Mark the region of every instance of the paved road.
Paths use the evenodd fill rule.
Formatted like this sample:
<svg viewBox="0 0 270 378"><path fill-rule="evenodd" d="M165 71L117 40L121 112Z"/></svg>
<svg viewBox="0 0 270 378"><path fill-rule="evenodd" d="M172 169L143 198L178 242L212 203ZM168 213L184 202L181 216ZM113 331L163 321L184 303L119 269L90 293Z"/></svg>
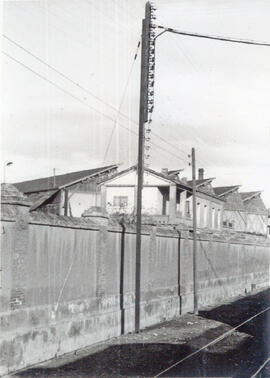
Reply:
<svg viewBox="0 0 270 378"><path fill-rule="evenodd" d="M101 349L83 353L79 356L68 357L58 361L52 361L44 366L40 366L20 373L15 376L20 377L102 377L139 376L154 377L170 366L202 347L208 343L266 308L270 306L270 290L249 297L245 297L210 310L201 311L199 316L187 315L145 331L137 335L127 335L106 344ZM178 377L251 377L270 355L270 309L263 314L255 318L221 341L181 363L160 376ZM265 377L270 376L268 363L257 377Z"/></svg>

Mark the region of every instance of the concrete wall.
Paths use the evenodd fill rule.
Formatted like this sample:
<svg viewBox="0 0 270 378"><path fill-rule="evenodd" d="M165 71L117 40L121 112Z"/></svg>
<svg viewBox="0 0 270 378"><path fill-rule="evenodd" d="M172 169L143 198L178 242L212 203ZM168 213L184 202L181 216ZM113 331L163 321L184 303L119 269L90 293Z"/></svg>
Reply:
<svg viewBox="0 0 270 378"><path fill-rule="evenodd" d="M135 246L136 236L134 226L121 226L117 223L102 224L83 218L71 218L41 213L33 213L29 215L29 208L24 198L18 193L5 190L2 201L1 275L0 354L0 370L2 374L78 349L96 342L134 330L134 298ZM191 310L193 306L192 247L192 233L172 229L144 226L142 240L141 305L141 327L149 326ZM232 236L199 234L198 273L200 305L214 303L224 298L260 287L267 287L269 283L269 245L266 238Z"/></svg>

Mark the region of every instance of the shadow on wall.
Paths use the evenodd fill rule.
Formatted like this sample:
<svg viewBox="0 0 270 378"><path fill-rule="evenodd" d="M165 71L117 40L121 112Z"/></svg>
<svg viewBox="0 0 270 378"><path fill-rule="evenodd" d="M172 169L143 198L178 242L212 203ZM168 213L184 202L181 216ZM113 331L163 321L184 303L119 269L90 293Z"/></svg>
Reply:
<svg viewBox="0 0 270 378"><path fill-rule="evenodd" d="M117 377L122 376L153 376L166 369L226 332L229 328L224 323L209 329L199 336L190 339L185 343L178 343L174 340L170 343L153 343L153 337L146 339L144 343L132 343L110 346L89 356L78 359L74 362L55 368L37 368L19 373L17 377L40 377L103 376ZM265 336L268 332L267 321L267 313L255 318L248 326L242 327L239 331L181 363L161 376L186 377L197 377L214 376L225 377L229 376L246 377L251 376L259 365L264 361L269 354L269 345ZM201 311L200 316L221 321L233 326L240 324L248 318L266 308L269 304L269 298L270 290L247 298L241 299L227 305L217 307L209 311ZM181 336L181 327L175 327L175 338ZM252 363L247 364L247 355Z"/></svg>

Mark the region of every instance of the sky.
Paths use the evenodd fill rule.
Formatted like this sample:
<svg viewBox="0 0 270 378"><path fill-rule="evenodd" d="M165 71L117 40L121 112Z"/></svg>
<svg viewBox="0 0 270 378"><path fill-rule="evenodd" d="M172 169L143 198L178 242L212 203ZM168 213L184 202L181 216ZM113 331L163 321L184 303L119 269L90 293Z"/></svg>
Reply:
<svg viewBox="0 0 270 378"><path fill-rule="evenodd" d="M1 41L2 49L5 53L1 60L1 143L2 179L4 162L12 161L13 165L6 168L6 182L15 182L52 175L54 167L58 174L117 163L123 169L137 162L137 139L139 110L140 50L135 61L134 57L140 37L145 1L137 0L21 0L1 2L2 32L4 36ZM188 154L193 146L196 150L196 165L205 169L206 177L215 177L214 186L241 185L241 191L263 191L262 195L266 205L270 208L270 47L242 45L166 33L157 39L156 49L155 102L152 126L150 157L150 167L157 170L166 167L170 169L184 168L182 176L191 177ZM270 42L270 2L266 0L156 0L157 24L167 26L186 31Z"/></svg>

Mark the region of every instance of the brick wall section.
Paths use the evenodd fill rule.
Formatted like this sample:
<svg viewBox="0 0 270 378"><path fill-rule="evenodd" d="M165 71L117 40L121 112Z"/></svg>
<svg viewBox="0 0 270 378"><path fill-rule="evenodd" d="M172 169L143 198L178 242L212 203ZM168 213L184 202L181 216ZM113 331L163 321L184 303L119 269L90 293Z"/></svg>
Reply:
<svg viewBox="0 0 270 378"><path fill-rule="evenodd" d="M30 204L26 197L24 196L13 186L6 184L1 188L1 205L2 217L10 218L14 220L13 227L12 225L13 233L12 247L10 251L10 263L10 292L11 293L9 303L11 311L17 309L25 304L25 292L26 278L29 273L26 266L26 259L28 252L28 238L29 222L30 218L29 214ZM5 284L3 281L3 287Z"/></svg>

